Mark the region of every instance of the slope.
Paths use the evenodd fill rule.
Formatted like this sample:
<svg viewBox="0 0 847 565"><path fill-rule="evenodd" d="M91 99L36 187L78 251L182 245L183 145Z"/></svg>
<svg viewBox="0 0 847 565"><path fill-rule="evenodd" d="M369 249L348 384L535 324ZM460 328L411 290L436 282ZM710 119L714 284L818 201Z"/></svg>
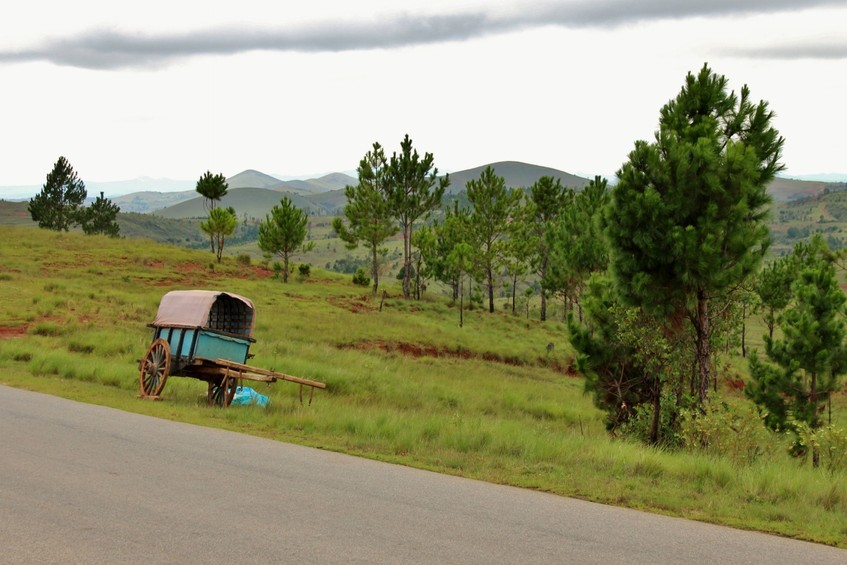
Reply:
<svg viewBox="0 0 847 565"><path fill-rule="evenodd" d="M324 209L315 209L316 204L305 199L302 195L291 193L282 193L272 190L252 187L231 189L218 205L225 207L233 207L240 219L246 214L248 218L263 219L270 211L273 206L279 203L283 196L289 197L296 206L309 212L320 213ZM195 218L206 217L207 213L203 205L204 198L198 197L190 200L155 212L156 215L167 218Z"/></svg>
<svg viewBox="0 0 847 565"><path fill-rule="evenodd" d="M564 186L581 189L588 185L589 180L566 172L551 168L514 161L503 161L455 172L450 174L451 183L448 189L448 193L456 193L464 190L468 181L478 179L485 168L491 166L496 174L504 178L507 187L514 188L529 187L543 176L550 176L561 181Z"/></svg>

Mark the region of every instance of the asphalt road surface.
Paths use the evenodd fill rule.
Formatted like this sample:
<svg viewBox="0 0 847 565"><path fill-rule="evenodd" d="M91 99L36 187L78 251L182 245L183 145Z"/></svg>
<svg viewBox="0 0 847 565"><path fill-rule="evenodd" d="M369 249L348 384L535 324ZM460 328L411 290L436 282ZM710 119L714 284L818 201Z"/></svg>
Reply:
<svg viewBox="0 0 847 565"><path fill-rule="evenodd" d="M847 563L847 551L823 546L447 476L217 430L176 423L0 386L0 563L366 563L543 564L562 563L764 563Z"/></svg>

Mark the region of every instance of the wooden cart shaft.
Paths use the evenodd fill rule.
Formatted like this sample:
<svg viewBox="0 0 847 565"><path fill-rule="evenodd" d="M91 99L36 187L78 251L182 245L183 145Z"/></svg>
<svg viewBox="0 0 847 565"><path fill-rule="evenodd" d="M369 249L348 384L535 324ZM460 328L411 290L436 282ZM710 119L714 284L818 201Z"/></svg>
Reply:
<svg viewBox="0 0 847 565"><path fill-rule="evenodd" d="M206 374L224 376L228 374L240 378L261 382L271 383L280 380L288 381L315 388L325 389L327 384L270 370L268 370L224 359L209 360L197 359L196 362L203 363L209 363L193 367L192 370Z"/></svg>

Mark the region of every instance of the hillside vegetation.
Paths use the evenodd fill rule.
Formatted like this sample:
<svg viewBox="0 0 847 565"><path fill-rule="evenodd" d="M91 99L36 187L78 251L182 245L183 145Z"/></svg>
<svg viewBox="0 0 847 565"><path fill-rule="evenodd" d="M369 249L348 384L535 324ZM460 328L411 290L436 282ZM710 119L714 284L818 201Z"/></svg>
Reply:
<svg viewBox="0 0 847 565"><path fill-rule="evenodd" d="M455 307L432 292L420 301L402 301L392 286L380 312L379 302L345 276L314 268L310 277L283 284L268 269L227 259L220 265L212 263L209 253L138 239L114 239L17 227L0 227L0 382L159 417L217 427L449 473L695 519L770 532L847 547L847 494L844 471L814 470L785 454L785 444L738 408L724 433L729 443L711 451L669 451L607 436L602 415L583 392L584 379L573 370L573 353L561 322L540 323L501 310L491 315L478 309L465 313L465 328L459 328ZM253 298L257 311L253 365L325 382L328 388L301 402L297 386L282 381L260 391L271 399L268 409L253 407L209 408L205 403L205 383L184 378L169 378L160 403L138 399L138 361L152 340L149 327L161 296L169 290L188 288L224 289ZM721 378L722 385L744 378L743 364L732 361ZM748 406L731 386L716 401L735 407ZM832 407L835 418L843 418L845 400L842 392Z"/></svg>

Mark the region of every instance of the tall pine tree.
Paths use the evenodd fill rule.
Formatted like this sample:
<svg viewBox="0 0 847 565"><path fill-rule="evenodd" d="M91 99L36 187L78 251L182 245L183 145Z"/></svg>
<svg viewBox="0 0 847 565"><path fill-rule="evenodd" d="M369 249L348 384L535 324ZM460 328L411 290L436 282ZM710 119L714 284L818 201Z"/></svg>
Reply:
<svg viewBox="0 0 847 565"><path fill-rule="evenodd" d="M343 214L348 224L340 217L335 218L332 225L333 229L350 249L355 248L361 241L370 252L371 256L371 277L373 281L373 295L378 293L380 270L380 247L386 240L397 232L397 226L393 219L389 200L388 181L388 163L383 150L379 143L374 143L372 149L362 159L357 170L359 181L358 185L345 187L346 203Z"/></svg>
<svg viewBox="0 0 847 565"><path fill-rule="evenodd" d="M667 320L689 319L696 333L697 388L701 403L707 398L711 378L710 301L732 290L757 269L770 241L766 220L770 200L765 187L783 167L779 162L784 140L771 125L773 115L766 102L752 103L748 87L743 86L739 96L727 90L727 80L704 65L697 75L689 73L680 94L661 108L659 127L653 142L639 141L617 174L620 180L614 190L607 224L612 253L612 266L622 297L630 304L641 306L648 314Z"/></svg>
<svg viewBox="0 0 847 565"><path fill-rule="evenodd" d="M486 285L490 312L494 313L494 291L500 275L500 269L504 266L508 249L509 223L516 214L522 198L522 190L507 190L503 177L497 175L492 167L488 166L483 171L478 179L468 181L466 187L469 200L473 206L470 218L470 228L475 248L474 261Z"/></svg>
<svg viewBox="0 0 847 565"><path fill-rule="evenodd" d="M79 178L73 168L64 156L61 155L48 175L40 193L31 199L28 206L28 210L32 218L40 227L60 231L69 231L70 227L77 225L81 222L82 207L87 196L84 182Z"/></svg>
<svg viewBox="0 0 847 565"><path fill-rule="evenodd" d="M449 183L449 175L439 179L437 175L438 171L434 166L434 156L426 152L422 158L414 147L411 140L407 134L401 144L401 154L394 153L389 162L389 182L387 186L392 209L403 235L404 247L403 280L402 286L405 299L411 298L412 250L412 240L414 224L421 219L425 219L434 210L440 206L442 197Z"/></svg>

